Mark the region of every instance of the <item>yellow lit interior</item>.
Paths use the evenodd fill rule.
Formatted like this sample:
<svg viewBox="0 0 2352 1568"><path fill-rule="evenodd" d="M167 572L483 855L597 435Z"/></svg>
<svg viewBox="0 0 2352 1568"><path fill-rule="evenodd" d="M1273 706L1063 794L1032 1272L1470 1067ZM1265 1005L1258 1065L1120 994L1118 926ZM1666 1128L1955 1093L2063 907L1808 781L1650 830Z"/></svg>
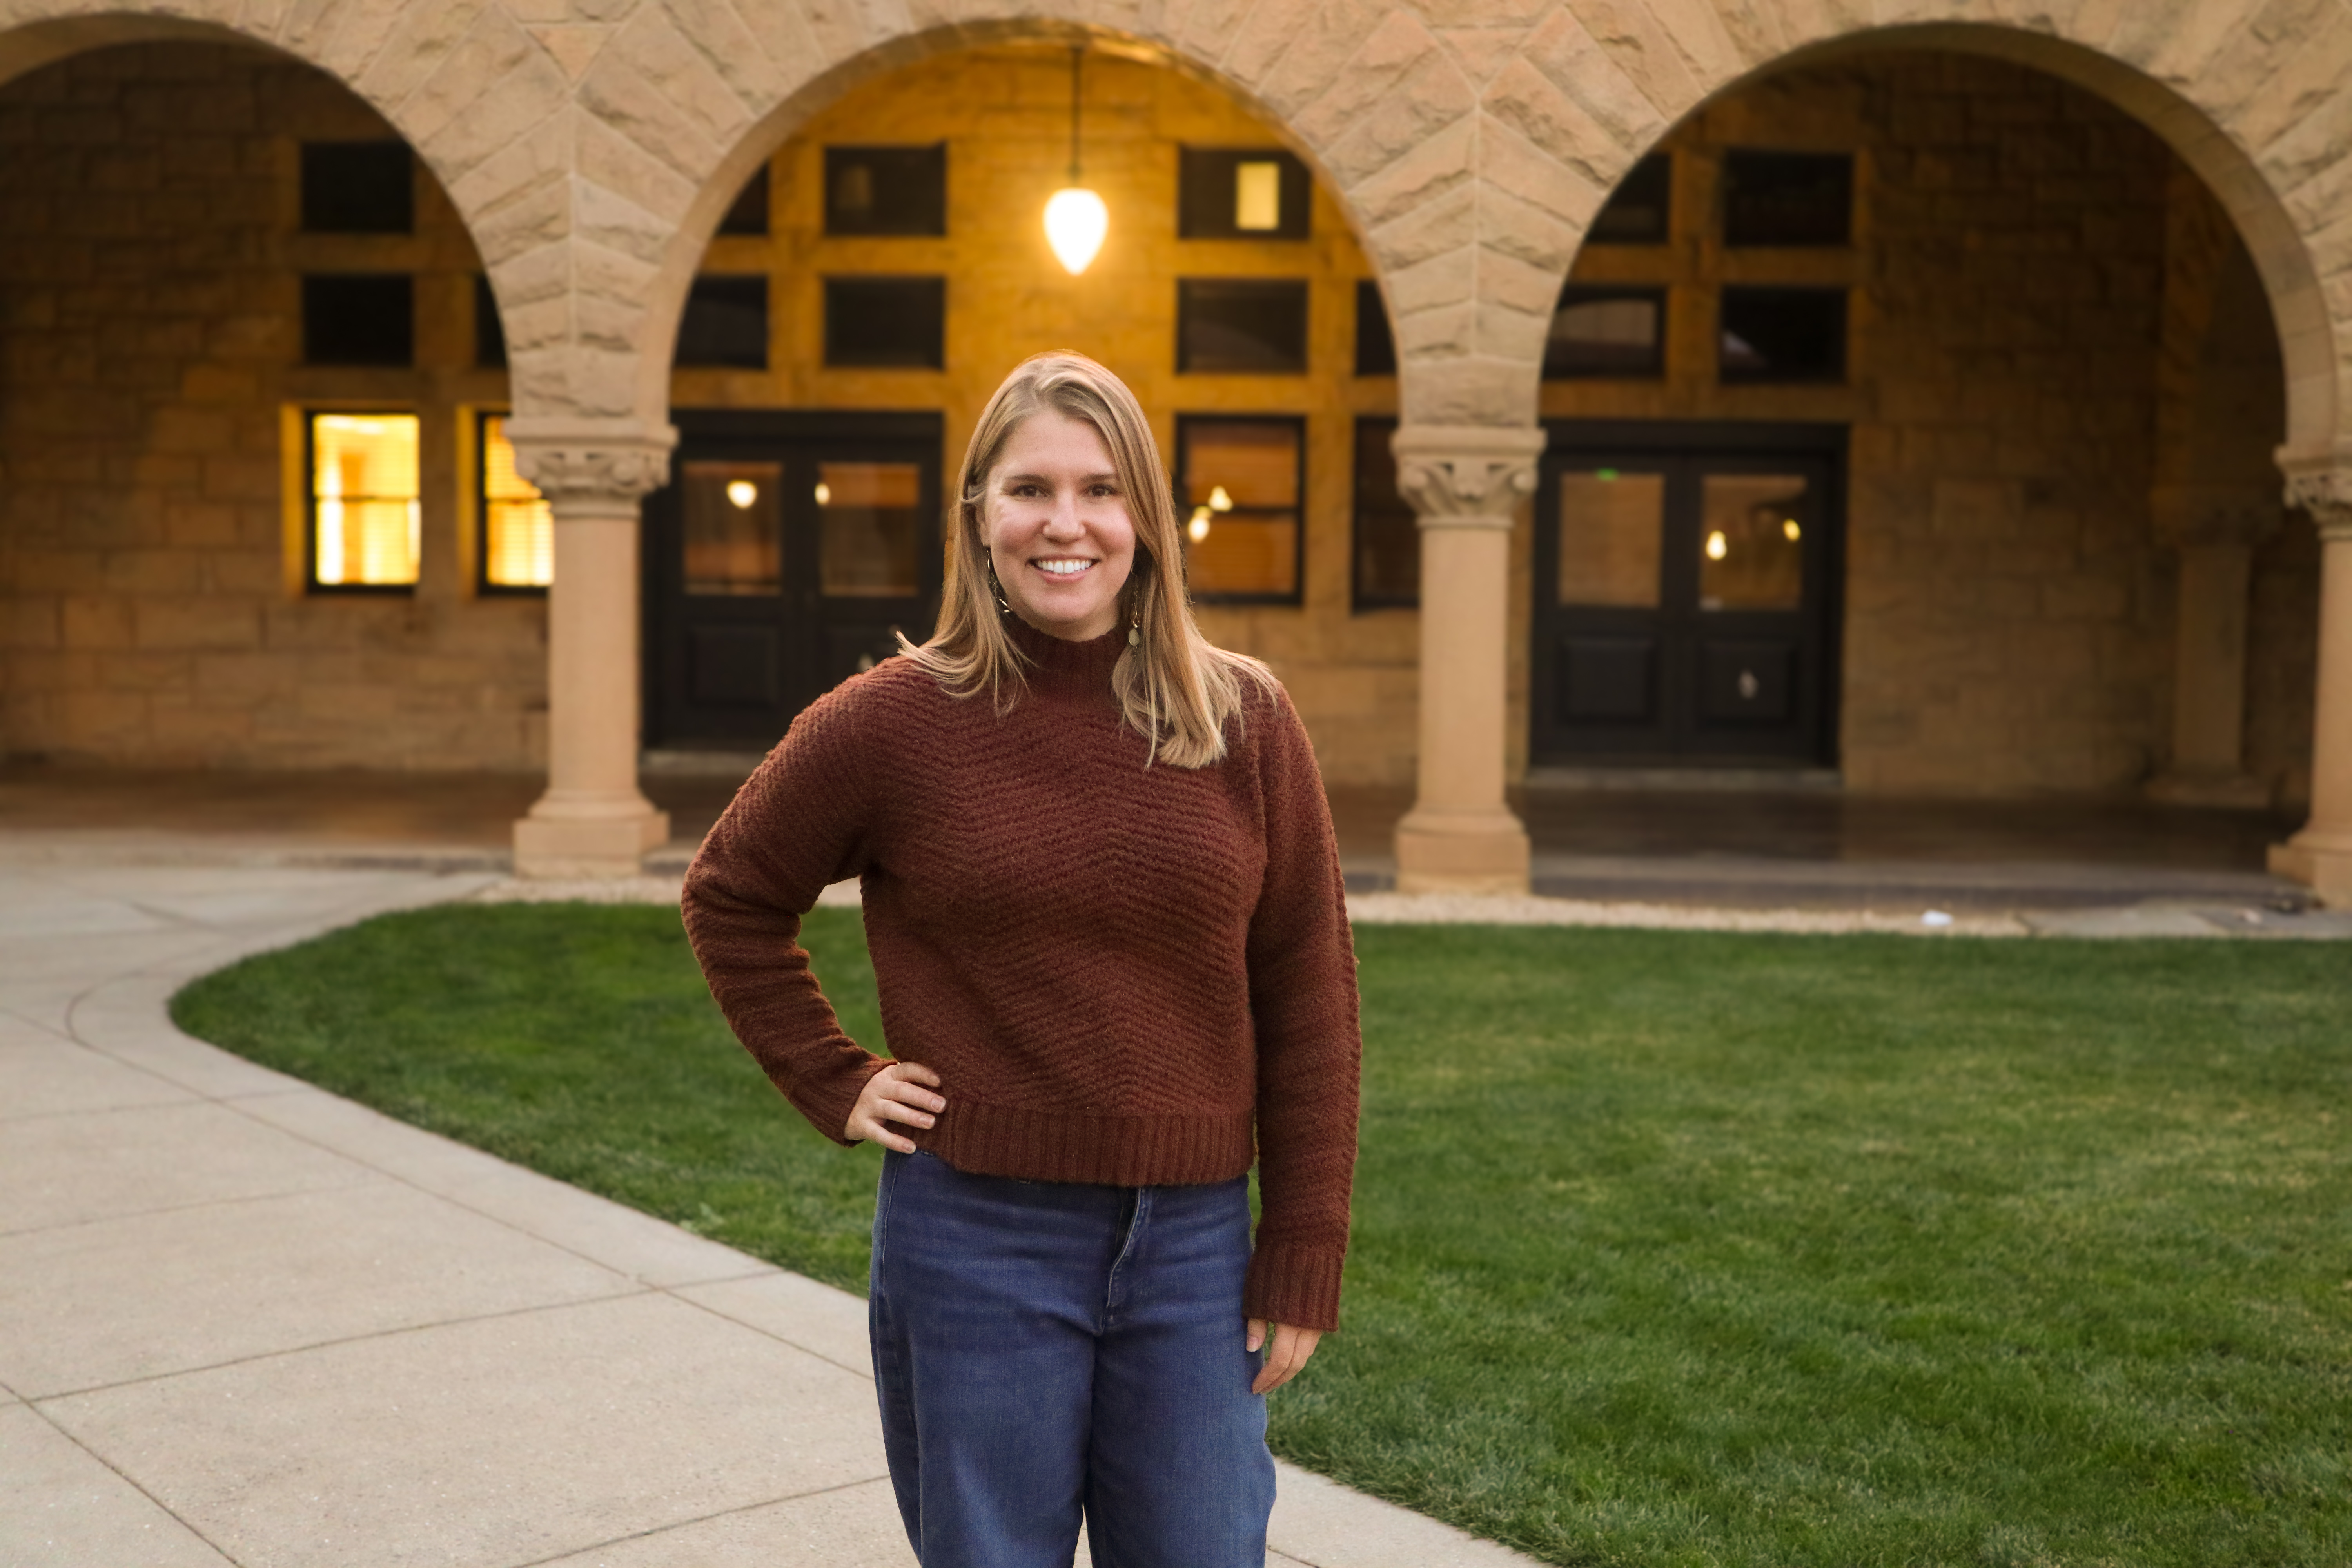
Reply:
<svg viewBox="0 0 2352 1568"><path fill-rule="evenodd" d="M420 546L418 417L404 414L318 414L311 416L311 499L315 581L323 585L399 586L415 584Z"/></svg>
<svg viewBox="0 0 2352 1568"><path fill-rule="evenodd" d="M505 416L490 416L484 421L483 447L484 568L486 583L498 587L547 587L553 578L551 508L537 488L519 474L511 445L505 433Z"/></svg>

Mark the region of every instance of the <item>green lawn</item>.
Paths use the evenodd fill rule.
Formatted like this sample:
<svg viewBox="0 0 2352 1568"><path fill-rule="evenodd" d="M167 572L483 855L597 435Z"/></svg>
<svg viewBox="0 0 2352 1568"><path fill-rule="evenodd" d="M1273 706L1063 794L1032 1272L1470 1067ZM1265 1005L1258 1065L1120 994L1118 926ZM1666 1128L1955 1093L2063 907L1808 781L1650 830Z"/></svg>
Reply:
<svg viewBox="0 0 2352 1568"><path fill-rule="evenodd" d="M1564 1564L2329 1565L2352 1563L2352 948L2327 944L1923 941L1527 929L1361 927L1367 1100L1345 1330L1274 1404L1274 1446L1300 1463ZM201 980L174 1002L181 1026L233 1050L822 1279L862 1288L875 1153L835 1150L799 1121L730 1039L668 910L510 905L400 913ZM855 913L818 910L808 941L853 1035L879 1045L872 978Z"/></svg>

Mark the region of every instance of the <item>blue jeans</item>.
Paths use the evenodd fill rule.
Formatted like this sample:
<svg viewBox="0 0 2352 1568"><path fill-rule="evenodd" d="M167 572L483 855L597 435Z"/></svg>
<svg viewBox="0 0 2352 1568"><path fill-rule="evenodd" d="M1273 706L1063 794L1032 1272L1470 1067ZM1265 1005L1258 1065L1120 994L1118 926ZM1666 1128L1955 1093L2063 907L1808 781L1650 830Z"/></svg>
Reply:
<svg viewBox="0 0 2352 1568"><path fill-rule="evenodd" d="M1244 1351L1242 1293L1251 1247L1246 1176L1211 1185L1129 1188L972 1176L924 1152L886 1154L875 1219L870 1310L875 1367L890 1475L909 1539L923 1568L1069 1568L1083 1513L1096 1568L1262 1568L1275 1481L1263 1398L1249 1392L1258 1358Z"/></svg>

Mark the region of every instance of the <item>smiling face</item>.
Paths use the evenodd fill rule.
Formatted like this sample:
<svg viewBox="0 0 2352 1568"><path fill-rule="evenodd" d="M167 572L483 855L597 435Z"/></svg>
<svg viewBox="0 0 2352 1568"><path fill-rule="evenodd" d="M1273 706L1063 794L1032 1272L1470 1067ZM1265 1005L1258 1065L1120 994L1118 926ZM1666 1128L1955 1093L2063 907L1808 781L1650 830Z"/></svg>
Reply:
<svg viewBox="0 0 2352 1568"><path fill-rule="evenodd" d="M1024 622L1048 635L1073 641L1098 637L1119 624L1121 595L1135 558L1135 530L1110 452L1093 426L1048 408L1032 415L1012 432L988 478L982 502L982 531L1006 601Z"/></svg>

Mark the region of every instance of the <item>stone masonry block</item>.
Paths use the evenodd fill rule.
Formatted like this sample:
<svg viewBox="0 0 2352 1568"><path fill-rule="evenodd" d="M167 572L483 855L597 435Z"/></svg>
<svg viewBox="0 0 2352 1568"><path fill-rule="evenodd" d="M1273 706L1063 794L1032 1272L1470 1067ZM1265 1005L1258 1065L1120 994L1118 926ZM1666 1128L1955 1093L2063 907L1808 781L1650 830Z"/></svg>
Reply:
<svg viewBox="0 0 2352 1568"><path fill-rule="evenodd" d="M1475 93L1454 62L1441 53L1429 58L1390 94L1378 112L1367 117L1328 151L1328 163L1333 176L1345 188L1351 188L1425 147L1449 124L1467 119L1475 105Z"/></svg>
<svg viewBox="0 0 2352 1568"><path fill-rule="evenodd" d="M528 138L531 132L562 118L567 85L560 67L544 54L534 51L522 56L512 71L487 89L482 100L418 142L419 151L446 187L501 151Z"/></svg>
<svg viewBox="0 0 2352 1568"><path fill-rule="evenodd" d="M1524 423L1524 411L1533 405L1538 372L1538 365L1465 356L1411 360L1412 373L1403 380L1402 416L1408 421L1433 424L1518 426Z"/></svg>
<svg viewBox="0 0 2352 1568"><path fill-rule="evenodd" d="M1477 167L1485 188L1507 194L1559 218L1580 234L1605 201L1609 188L1546 153L1515 130L1484 113L1477 120Z"/></svg>
<svg viewBox="0 0 2352 1568"><path fill-rule="evenodd" d="M1373 239L1384 270L1411 267L1438 256L1463 252L1475 241L1479 231L1479 194L1466 184L1375 230Z"/></svg>
<svg viewBox="0 0 2352 1568"><path fill-rule="evenodd" d="M1936 480L1933 503L1933 529L1937 537L1963 541L2003 541L2015 537L2022 524L2024 502L2021 487L2011 481L1948 478Z"/></svg>
<svg viewBox="0 0 2352 1568"><path fill-rule="evenodd" d="M420 0L404 10L399 22L357 80L356 87L362 97L376 106L397 105L409 98L464 41L489 6L492 0Z"/></svg>
<svg viewBox="0 0 2352 1568"><path fill-rule="evenodd" d="M482 262L493 271L501 271L517 258L552 251L561 253L572 226L572 183L551 180L478 216L469 226Z"/></svg>
<svg viewBox="0 0 2352 1568"><path fill-rule="evenodd" d="M1250 83L1260 100L1284 119L1290 120L1322 97L1347 73L1369 39L1379 35L1386 22L1399 14L1391 0L1261 0L1225 65L1237 79ZM1276 41L1274 51L1262 61L1244 62L1244 52L1253 49L1256 39L1270 34Z"/></svg>
<svg viewBox="0 0 2352 1568"><path fill-rule="evenodd" d="M1384 169L1360 180L1340 182L1368 226L1378 226L1473 181L1476 121L1467 115L1461 121L1434 134Z"/></svg>
<svg viewBox="0 0 2352 1568"><path fill-rule="evenodd" d="M606 187L582 179L574 184L577 232L574 243L598 245L654 267L662 264L673 232L657 217Z"/></svg>
<svg viewBox="0 0 2352 1568"><path fill-rule="evenodd" d="M1406 10L1391 10L1360 44L1329 88L1293 117L1293 128L1312 145L1321 149L1339 140L1363 115L1376 111L1388 93L1440 46L1422 21Z"/></svg>
<svg viewBox="0 0 2352 1568"><path fill-rule="evenodd" d="M1484 358L1524 364L1531 368L1539 366L1552 311L1548 304L1541 311L1528 311L1490 300L1481 300L1475 309L1473 344L1474 353Z"/></svg>
<svg viewBox="0 0 2352 1568"><path fill-rule="evenodd" d="M1606 52L1570 11L1553 12L1522 44L1523 59L1552 82L1617 143L1629 149L1644 146L1665 130L1665 122L1655 105Z"/></svg>
<svg viewBox="0 0 2352 1568"><path fill-rule="evenodd" d="M450 201L468 226L531 192L565 178L572 168L574 113L567 110L541 122L469 168L446 186Z"/></svg>
<svg viewBox="0 0 2352 1568"><path fill-rule="evenodd" d="M1481 107L1486 115L1515 131L1558 161L1601 186L1611 185L1632 162L1631 152L1548 79L1522 59L1507 64L1488 89Z"/></svg>
<svg viewBox="0 0 2352 1568"><path fill-rule="evenodd" d="M563 105L568 84L537 43L502 10L486 10L442 63L394 108L392 118L415 145L426 146L460 118L489 113L501 127L514 127L499 138L501 145L522 127L556 113Z"/></svg>
<svg viewBox="0 0 2352 1568"><path fill-rule="evenodd" d="M752 53L732 77L680 32L675 19L662 6L641 6L615 33L612 53L626 58L637 75L666 98L715 145L724 148L747 130L755 115L750 104L771 102L782 96L786 84L764 58Z"/></svg>
<svg viewBox="0 0 2352 1568"><path fill-rule="evenodd" d="M577 129L576 171L583 181L623 196L659 224L665 233L689 210L700 188L635 142L601 121L583 116Z"/></svg>
<svg viewBox="0 0 2352 1568"><path fill-rule="evenodd" d="M1389 267L1383 258L1391 308L1400 318L1423 310L1471 302L1476 298L1478 254L1475 247L1466 247L1407 266Z"/></svg>
<svg viewBox="0 0 2352 1568"><path fill-rule="evenodd" d="M1568 8L1591 37L1666 121L1679 118L1725 79L1696 76L1690 63L1640 0L1570 0Z"/></svg>
<svg viewBox="0 0 2352 1568"><path fill-rule="evenodd" d="M261 645L261 624L257 606L248 603L197 596L135 600L135 641L139 648L160 651L224 650L251 648Z"/></svg>
<svg viewBox="0 0 2352 1568"><path fill-rule="evenodd" d="M1477 296L1481 302L1531 315L1549 324L1559 297L1565 258L1559 266L1534 264L1487 243L1481 246L1477 262Z"/></svg>
<svg viewBox="0 0 2352 1568"><path fill-rule="evenodd" d="M602 53L578 88L581 109L639 146L697 186L717 164L722 149L711 135L613 50Z"/></svg>
<svg viewBox="0 0 2352 1568"><path fill-rule="evenodd" d="M806 53L772 55L738 8L721 0L664 0L664 7L678 32L706 59L754 119L781 100L816 68ZM625 23L617 36L625 41L632 26ZM790 6L776 6L777 11L790 13Z"/></svg>
<svg viewBox="0 0 2352 1568"><path fill-rule="evenodd" d="M1396 323L1397 345L1401 355L1422 360L1465 355L1470 352L1475 319L1475 306L1465 303L1423 310L1399 318Z"/></svg>

